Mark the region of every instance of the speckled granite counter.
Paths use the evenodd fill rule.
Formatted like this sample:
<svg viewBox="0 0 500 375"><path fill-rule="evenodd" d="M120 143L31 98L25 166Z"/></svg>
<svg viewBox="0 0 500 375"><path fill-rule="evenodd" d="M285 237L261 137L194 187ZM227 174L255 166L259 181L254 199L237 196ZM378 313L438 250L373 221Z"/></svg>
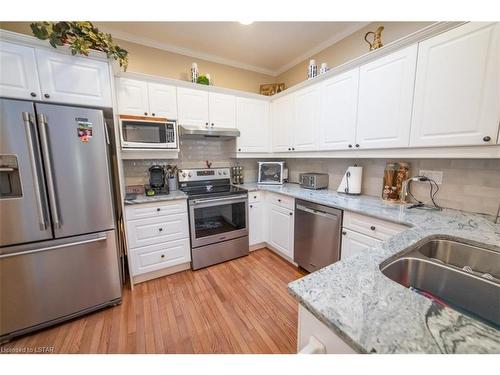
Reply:
<svg viewBox="0 0 500 375"><path fill-rule="evenodd" d="M294 184L286 184L282 186L258 186L254 184L246 184L241 186L250 190L265 190L283 194L411 226L412 227L376 247L365 250L355 256L331 265L289 284L289 292L313 314L337 334L342 337L357 351L371 353L500 353L500 331L473 319L450 308L445 308L389 279L382 274L379 267L381 263L399 253L409 250L430 237L451 238L474 245L478 245L500 251L500 225L494 224L490 217L446 209L442 211L407 210L401 205L388 204L375 197L359 196L345 196L329 190L311 191Z"/></svg>
<svg viewBox="0 0 500 375"><path fill-rule="evenodd" d="M165 195L146 196L145 194L140 194L136 195L133 199L125 199L124 202L125 205L131 205L156 202L173 200L182 199L187 199L187 195L181 191L177 190L175 191L171 191L169 194Z"/></svg>

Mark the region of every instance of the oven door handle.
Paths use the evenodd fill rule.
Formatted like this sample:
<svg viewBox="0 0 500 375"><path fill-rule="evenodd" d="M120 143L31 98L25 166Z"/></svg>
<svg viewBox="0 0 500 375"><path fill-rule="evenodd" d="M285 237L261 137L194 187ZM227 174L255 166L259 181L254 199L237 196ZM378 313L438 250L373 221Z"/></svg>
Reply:
<svg viewBox="0 0 500 375"><path fill-rule="evenodd" d="M245 194L244 196L239 196L235 197L235 196L219 198L207 199L197 199L189 201L190 204L194 206L203 204L212 203L217 203L222 202L233 203L246 202L248 198Z"/></svg>

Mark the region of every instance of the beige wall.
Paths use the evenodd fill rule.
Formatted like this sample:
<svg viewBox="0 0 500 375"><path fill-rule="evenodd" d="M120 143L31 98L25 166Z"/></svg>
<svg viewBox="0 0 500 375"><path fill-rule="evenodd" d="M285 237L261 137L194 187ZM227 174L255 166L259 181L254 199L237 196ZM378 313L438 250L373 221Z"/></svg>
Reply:
<svg viewBox="0 0 500 375"><path fill-rule="evenodd" d="M364 35L369 31L375 31L379 26L383 25L385 29L382 34L382 40L384 44L389 43L414 32L426 26L432 24L432 22L376 22L368 25L362 29L314 55L310 57L315 59L318 66L323 62L327 63L329 67L334 67L340 65L364 54L369 51L369 46L364 40ZM306 79L309 60L308 58L277 77L276 81L285 83L287 88L302 82Z"/></svg>
<svg viewBox="0 0 500 375"><path fill-rule="evenodd" d="M197 62L199 70L201 74L209 73L213 81L216 86L234 89L249 92L258 93L260 84L276 82L275 77L229 66L190 57L117 39L116 42L123 48L129 52L129 62L128 71L184 80L188 80L192 62ZM31 30L28 22L1 22L0 28L31 35Z"/></svg>

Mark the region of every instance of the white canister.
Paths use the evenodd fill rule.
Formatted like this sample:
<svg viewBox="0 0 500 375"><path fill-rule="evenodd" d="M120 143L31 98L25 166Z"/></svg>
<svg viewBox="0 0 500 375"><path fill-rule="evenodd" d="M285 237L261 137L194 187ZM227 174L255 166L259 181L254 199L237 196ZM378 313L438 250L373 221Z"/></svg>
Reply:
<svg viewBox="0 0 500 375"><path fill-rule="evenodd" d="M198 78L199 74L197 63L194 63L193 61L191 68L191 82L196 83Z"/></svg>
<svg viewBox="0 0 500 375"><path fill-rule="evenodd" d="M318 69L316 63L317 62L313 59L311 59L309 63L308 72L308 74L307 78L310 79L316 77L318 73Z"/></svg>
<svg viewBox="0 0 500 375"><path fill-rule="evenodd" d="M320 70L320 74L323 74L327 72L328 71L328 67L327 62L326 64L325 62L321 64Z"/></svg>

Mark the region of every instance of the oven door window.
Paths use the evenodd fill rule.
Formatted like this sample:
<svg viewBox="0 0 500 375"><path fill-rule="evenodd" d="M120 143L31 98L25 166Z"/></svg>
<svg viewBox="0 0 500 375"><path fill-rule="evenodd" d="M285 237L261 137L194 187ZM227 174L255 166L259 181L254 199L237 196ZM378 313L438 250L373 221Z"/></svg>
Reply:
<svg viewBox="0 0 500 375"><path fill-rule="evenodd" d="M195 238L198 239L213 236L221 235L246 228L246 201L241 202L194 208L194 224Z"/></svg>
<svg viewBox="0 0 500 375"><path fill-rule="evenodd" d="M123 139L125 142L140 143L144 143L159 144L166 143L166 139L167 137L166 133L165 124L160 122L156 123L152 122L132 121L122 121L122 129Z"/></svg>

